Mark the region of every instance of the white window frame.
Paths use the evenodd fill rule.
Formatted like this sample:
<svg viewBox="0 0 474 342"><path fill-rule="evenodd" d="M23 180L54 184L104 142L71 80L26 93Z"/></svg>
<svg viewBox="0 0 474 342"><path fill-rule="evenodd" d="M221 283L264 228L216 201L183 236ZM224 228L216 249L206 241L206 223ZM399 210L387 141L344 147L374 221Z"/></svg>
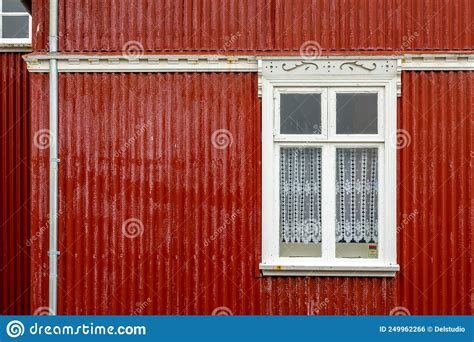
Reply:
<svg viewBox="0 0 474 342"><path fill-rule="evenodd" d="M32 16L27 12L3 12L3 0L0 0L0 45L31 45L32 29ZM28 38L3 38L3 18L6 17L25 16L28 15L29 21L29 29Z"/></svg>
<svg viewBox="0 0 474 342"><path fill-rule="evenodd" d="M356 79L336 77L313 80L309 77L277 79L267 79L263 77L260 84L262 91L262 259L260 270L264 276L378 276L387 277L394 276L399 269L396 260L396 118L397 80L393 78ZM335 186L336 154L335 150L338 146L351 147L379 147L379 232L378 255L377 259L351 258L335 258L336 245L335 230ZM322 161L327 163L322 168L322 257L279 257L280 228L279 223L280 218L279 205L279 146L322 146ZM335 116L328 115L327 139L323 136L290 137L279 135L277 120L279 113L279 97L281 92L290 92L299 93L303 90L308 92L312 89L326 94L326 99L322 98L322 123L324 115L324 106L327 105L327 114L335 110L335 92L375 92L379 93L378 108L378 120L379 134L357 135L348 136L335 134ZM357 136L357 140L348 140Z"/></svg>

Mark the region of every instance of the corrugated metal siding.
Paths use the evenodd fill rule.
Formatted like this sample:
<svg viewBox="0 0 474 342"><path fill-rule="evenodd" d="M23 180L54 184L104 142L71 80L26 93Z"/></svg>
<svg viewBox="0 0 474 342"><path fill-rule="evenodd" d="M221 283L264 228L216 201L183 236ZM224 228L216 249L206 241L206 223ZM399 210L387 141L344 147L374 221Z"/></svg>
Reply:
<svg viewBox="0 0 474 342"><path fill-rule="evenodd" d="M28 74L20 53L0 53L0 111L1 115L0 134L1 159L0 165L0 280L2 287L0 298L0 314L24 314L29 312L29 271L30 267L29 250L26 242L29 238L29 149L29 93Z"/></svg>
<svg viewBox="0 0 474 342"><path fill-rule="evenodd" d="M158 0L87 0L81 1L65 0L60 2L60 33L59 46L62 51L120 51L125 49L127 42L138 41L147 52L170 51L182 52L223 50L230 52L247 51L271 52L298 51L304 41L316 40L325 51L358 51L451 50L472 50L474 45L473 25L474 5L471 0L273 0ZM43 50L47 47L48 0L33 0L34 22L34 50Z"/></svg>
<svg viewBox="0 0 474 342"><path fill-rule="evenodd" d="M64 314L211 314L216 307L226 306L235 314L385 314L396 306L405 306L414 314L473 314L469 295L472 278L472 177L469 158L472 149L471 122L473 79L470 73L433 73L404 73L399 125L411 134L411 144L399 152L399 260L402 270L395 279L302 277L296 278L263 278L259 276L261 207L260 101L257 95L257 74L61 74L60 79L60 132L59 249L59 313ZM36 231L47 222L47 150L34 150L32 154L32 230ZM47 75L33 75L33 131L47 127ZM32 310L47 305L47 268L33 267ZM218 129L228 129L232 136L232 145L224 149L214 148L211 135ZM123 222L133 218L143 223L143 233L134 239L123 235ZM41 235L41 243L33 245L34 265L47 261L47 235ZM406 223L402 220L414 210L418 211L417 217Z"/></svg>
<svg viewBox="0 0 474 342"><path fill-rule="evenodd" d="M445 315L474 313L474 274L472 261L473 245L473 175L472 170L473 144L474 74L470 72L405 72L402 79L403 89L401 112L399 119L399 128L407 131L411 140L411 145L399 151L398 185L399 241L398 253L401 270L398 280L400 304L404 305L414 314L434 314ZM418 212L413 220L406 219L416 211Z"/></svg>
<svg viewBox="0 0 474 342"><path fill-rule="evenodd" d="M36 311L48 306L48 291L49 269L48 263L49 231L49 198L49 149L37 148L33 145L30 156L30 172L31 192L30 196L31 216L31 236L37 236L36 243L32 244L30 249L31 263L31 269L30 276L31 288L30 292L31 300L30 314ZM31 103L32 103L30 120L31 124L30 131L30 137L34 137L37 132L47 132L49 120L49 80L48 75L30 73ZM58 233L63 235L63 229ZM36 305L39 301L43 305Z"/></svg>

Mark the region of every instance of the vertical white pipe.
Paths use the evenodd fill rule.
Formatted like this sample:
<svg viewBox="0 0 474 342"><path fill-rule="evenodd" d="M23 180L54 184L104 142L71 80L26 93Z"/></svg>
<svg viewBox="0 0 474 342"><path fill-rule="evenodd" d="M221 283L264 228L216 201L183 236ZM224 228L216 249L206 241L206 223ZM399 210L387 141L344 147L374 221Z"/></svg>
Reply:
<svg viewBox="0 0 474 342"><path fill-rule="evenodd" d="M49 307L50 315L56 315L57 311L57 261L59 253L57 249L57 221L58 163L58 72L56 55L58 50L57 46L58 0L50 0L50 25L49 29L50 33L49 40L50 66L49 74L50 78L50 92L49 97L50 113L49 117L50 135L50 165L49 208L49 266Z"/></svg>

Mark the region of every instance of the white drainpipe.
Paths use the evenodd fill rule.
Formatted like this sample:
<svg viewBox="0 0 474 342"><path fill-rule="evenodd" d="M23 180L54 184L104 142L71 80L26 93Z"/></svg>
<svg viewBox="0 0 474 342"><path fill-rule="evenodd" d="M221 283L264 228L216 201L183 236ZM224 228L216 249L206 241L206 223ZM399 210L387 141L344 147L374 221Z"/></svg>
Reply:
<svg viewBox="0 0 474 342"><path fill-rule="evenodd" d="M50 33L49 40L50 66L49 74L50 80L50 92L49 96L50 112L49 120L50 138L50 175L49 198L49 253L49 307L50 315L56 315L57 311L57 261L59 253L57 249L57 226L58 182L58 165L59 161L58 156L58 72L56 55L58 51L58 0L50 0L50 25L49 29Z"/></svg>

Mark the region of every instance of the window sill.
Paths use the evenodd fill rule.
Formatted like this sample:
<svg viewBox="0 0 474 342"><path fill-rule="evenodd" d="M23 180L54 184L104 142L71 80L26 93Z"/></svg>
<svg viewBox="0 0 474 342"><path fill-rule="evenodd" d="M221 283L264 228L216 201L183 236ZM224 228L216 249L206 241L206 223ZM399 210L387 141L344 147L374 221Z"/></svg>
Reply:
<svg viewBox="0 0 474 342"><path fill-rule="evenodd" d="M394 277L396 273L400 269L399 265L369 265L365 266L357 265L352 266L348 265L320 266L285 265L269 264L260 264L259 268L264 276L324 276L347 277Z"/></svg>
<svg viewBox="0 0 474 342"><path fill-rule="evenodd" d="M7 42L0 39L0 52L31 52L32 50L31 46L31 42L11 41Z"/></svg>

